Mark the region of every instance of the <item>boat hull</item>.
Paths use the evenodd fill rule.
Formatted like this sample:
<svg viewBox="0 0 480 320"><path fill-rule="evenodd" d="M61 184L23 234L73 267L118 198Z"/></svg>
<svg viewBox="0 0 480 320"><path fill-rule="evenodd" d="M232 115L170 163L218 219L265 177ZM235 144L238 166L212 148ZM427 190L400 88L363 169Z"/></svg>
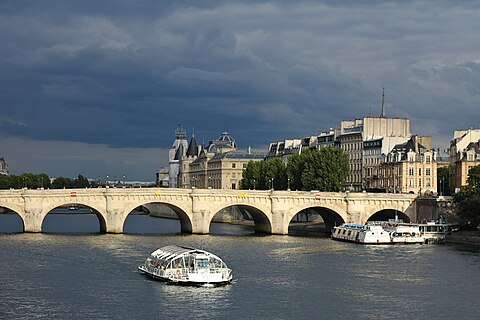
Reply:
<svg viewBox="0 0 480 320"><path fill-rule="evenodd" d="M333 240L337 241L353 243L361 244L366 245L389 245L394 244L396 243L388 242L365 242L357 240L351 239L345 239L332 237Z"/></svg>
<svg viewBox="0 0 480 320"><path fill-rule="evenodd" d="M375 223L362 225L358 224L344 224L333 229L331 237L334 240L370 245L381 245L404 244L424 244L424 238L420 236L419 227L405 226L390 226L385 224Z"/></svg>
<svg viewBox="0 0 480 320"><path fill-rule="evenodd" d="M224 285L231 284L233 280L233 276L226 280L216 281L195 281L189 280L177 279L166 277L161 276L157 274L151 272L142 265L138 267L139 272L153 279L153 280L157 280L169 284L189 286L203 286L207 285L220 286Z"/></svg>

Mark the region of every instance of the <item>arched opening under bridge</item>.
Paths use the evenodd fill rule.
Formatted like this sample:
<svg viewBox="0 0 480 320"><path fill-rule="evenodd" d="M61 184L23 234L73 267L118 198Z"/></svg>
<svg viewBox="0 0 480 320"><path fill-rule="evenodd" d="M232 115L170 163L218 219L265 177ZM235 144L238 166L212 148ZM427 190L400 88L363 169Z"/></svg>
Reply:
<svg viewBox="0 0 480 320"><path fill-rule="evenodd" d="M164 234L187 233L191 233L192 227L190 219L182 209L170 204L158 202L153 202L140 205L130 212L126 218L123 225L123 233L128 234Z"/></svg>
<svg viewBox="0 0 480 320"><path fill-rule="evenodd" d="M369 217L367 221L386 221L398 219L398 221L405 222L411 222L410 218L404 213L398 210L392 209L385 209L380 211L379 211Z"/></svg>
<svg viewBox="0 0 480 320"><path fill-rule="evenodd" d="M289 223L288 235L325 235L330 234L334 226L343 224L344 222L343 218L336 212L328 208L322 207L310 207L302 210L293 216Z"/></svg>
<svg viewBox="0 0 480 320"><path fill-rule="evenodd" d="M5 207L0 207L0 234L16 233L20 233L24 232L24 224L23 220L19 214Z"/></svg>
<svg viewBox="0 0 480 320"><path fill-rule="evenodd" d="M106 223L104 217L95 209L86 205L75 203L65 204L54 208L47 213L43 220L41 229L43 233L102 233L106 232Z"/></svg>
<svg viewBox="0 0 480 320"><path fill-rule="evenodd" d="M223 208L215 214L210 222L209 234L236 234L271 233L271 225L267 216L260 209L247 205L234 205Z"/></svg>

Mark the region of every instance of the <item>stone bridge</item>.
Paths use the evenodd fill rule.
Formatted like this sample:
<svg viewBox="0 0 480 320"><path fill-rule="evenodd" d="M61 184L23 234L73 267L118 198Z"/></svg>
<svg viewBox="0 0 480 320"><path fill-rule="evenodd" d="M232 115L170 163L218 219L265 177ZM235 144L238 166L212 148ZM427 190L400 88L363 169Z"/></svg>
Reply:
<svg viewBox="0 0 480 320"><path fill-rule="evenodd" d="M101 232L112 233L122 233L126 218L137 207L152 203L160 203L173 209L179 218L182 232L186 233L205 234L209 233L210 224L215 214L223 209L233 206L238 206L248 211L254 220L256 232L272 234L288 234L289 225L296 214L306 209L312 209L321 215L328 230L344 222L353 223L363 223L373 216L388 212L389 217L396 214L405 221L416 221L416 196L411 194L343 193L281 191L198 189L141 188L88 188L84 189L62 189L58 190L36 189L4 190L0 191L0 206L15 212L22 218L25 232L42 232L42 224L47 214L54 209L62 206L77 205L89 207L99 218Z"/></svg>

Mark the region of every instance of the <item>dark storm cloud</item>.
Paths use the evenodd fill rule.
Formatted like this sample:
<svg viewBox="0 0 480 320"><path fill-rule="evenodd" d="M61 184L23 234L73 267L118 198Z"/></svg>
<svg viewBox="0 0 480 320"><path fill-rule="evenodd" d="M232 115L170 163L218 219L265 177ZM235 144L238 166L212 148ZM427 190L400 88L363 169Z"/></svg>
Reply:
<svg viewBox="0 0 480 320"><path fill-rule="evenodd" d="M226 1L3 1L0 5L0 97L1 101L0 132L4 138L52 142L66 141L117 148L168 148L172 142L174 127L180 122L191 132L193 127L199 141L214 139L224 128L231 132L240 146L265 147L269 141L312 134L337 126L341 120L379 113L381 89L385 85L387 94L387 116L410 117L413 133L433 135L436 144L446 144L455 130L479 125L480 114L479 63L480 44L478 38L480 6L473 1Z"/></svg>

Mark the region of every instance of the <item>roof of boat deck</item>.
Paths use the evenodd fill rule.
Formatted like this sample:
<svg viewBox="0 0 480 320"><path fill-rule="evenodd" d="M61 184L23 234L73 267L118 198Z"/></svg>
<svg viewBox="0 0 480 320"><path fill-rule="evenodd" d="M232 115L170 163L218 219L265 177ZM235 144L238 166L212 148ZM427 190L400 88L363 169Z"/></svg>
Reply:
<svg viewBox="0 0 480 320"><path fill-rule="evenodd" d="M170 245L159 248L150 255L157 256L157 257L161 255L163 259L170 259L190 252L194 252L209 253L205 251L198 249L173 245Z"/></svg>

